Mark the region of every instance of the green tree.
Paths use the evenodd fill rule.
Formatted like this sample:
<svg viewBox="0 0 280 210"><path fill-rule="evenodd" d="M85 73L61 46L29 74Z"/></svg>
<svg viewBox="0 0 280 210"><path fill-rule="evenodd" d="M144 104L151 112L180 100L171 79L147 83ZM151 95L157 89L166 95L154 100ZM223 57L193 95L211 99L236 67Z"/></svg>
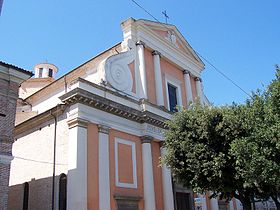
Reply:
<svg viewBox="0 0 280 210"><path fill-rule="evenodd" d="M280 105L279 100L280 93L279 76L279 68L275 78L264 93L258 92L244 105L238 105L234 104L230 106L220 107L203 107L195 105L189 109L185 109L180 112L175 114L172 120L167 123L169 128L165 135L166 139L165 146L167 150L167 154L163 160L166 164L170 166L176 179L186 185L192 187L194 191L200 192L207 191L211 191L227 199L234 197L240 200L245 210L251 209L251 199L256 196L263 199L271 196L277 199L279 188L279 162L279 157L280 151L279 144L279 109Z"/></svg>
<svg viewBox="0 0 280 210"><path fill-rule="evenodd" d="M250 135L241 139L234 140L231 145L231 154L236 160L236 165L237 175L245 180L244 185L254 188L256 197L263 199L270 197L274 200L278 210L280 209L280 204L278 199L280 188L280 119L280 71L278 67L276 69L276 77L268 87L266 91L262 92L259 91L253 95L252 99L248 100L246 105L244 107L246 110L246 118L244 123L248 124L252 129Z"/></svg>

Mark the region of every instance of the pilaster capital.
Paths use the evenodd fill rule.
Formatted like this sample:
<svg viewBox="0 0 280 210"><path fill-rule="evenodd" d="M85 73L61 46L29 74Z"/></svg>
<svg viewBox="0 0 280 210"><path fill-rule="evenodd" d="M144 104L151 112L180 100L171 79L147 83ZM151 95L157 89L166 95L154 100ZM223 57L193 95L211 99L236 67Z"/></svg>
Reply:
<svg viewBox="0 0 280 210"><path fill-rule="evenodd" d="M142 144L147 143L151 143L153 141L153 137L152 136L144 135L146 136L142 136L140 137L141 141Z"/></svg>
<svg viewBox="0 0 280 210"><path fill-rule="evenodd" d="M100 133L109 134L109 131L110 127L103 125L99 124L98 127L98 132Z"/></svg>
<svg viewBox="0 0 280 210"><path fill-rule="evenodd" d="M141 45L144 47L145 47L145 43L144 42L140 40L141 41L137 41L136 44L136 46Z"/></svg>
<svg viewBox="0 0 280 210"><path fill-rule="evenodd" d="M196 81L202 82L202 79L200 77L196 77L195 80Z"/></svg>
<svg viewBox="0 0 280 210"><path fill-rule="evenodd" d="M77 118L71 119L67 121L69 129L73 128L78 126L83 128L87 128L87 127L89 123L89 121L84 119L82 119L78 117Z"/></svg>
<svg viewBox="0 0 280 210"><path fill-rule="evenodd" d="M153 56L158 55L160 57L161 57L161 53L159 51L155 50L151 52L153 53L152 54Z"/></svg>
<svg viewBox="0 0 280 210"><path fill-rule="evenodd" d="M190 76L190 71L186 70L183 70L183 74L186 75L184 74L189 74Z"/></svg>

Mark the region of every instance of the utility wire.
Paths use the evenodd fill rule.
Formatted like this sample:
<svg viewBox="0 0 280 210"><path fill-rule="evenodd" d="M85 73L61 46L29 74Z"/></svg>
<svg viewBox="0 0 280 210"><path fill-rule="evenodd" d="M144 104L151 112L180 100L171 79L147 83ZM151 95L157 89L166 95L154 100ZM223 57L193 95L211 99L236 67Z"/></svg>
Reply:
<svg viewBox="0 0 280 210"><path fill-rule="evenodd" d="M35 162L39 163L48 164L52 165L53 163L54 162L50 162L37 160L25 158L16 156L14 156L14 158L27 161ZM68 164L60 163L56 163L56 165L66 165Z"/></svg>
<svg viewBox="0 0 280 210"><path fill-rule="evenodd" d="M198 52L196 51L195 51L201 58L211 66L212 66L212 68L222 75L225 78L229 81L235 86L240 89L240 90L251 98L253 97L240 86L225 74L220 70L213 64Z"/></svg>
<svg viewBox="0 0 280 210"><path fill-rule="evenodd" d="M251 98L252 98L252 96L240 86L225 74L220 70L213 64L209 61L197 51L196 51L193 49L196 54L197 54L207 63L217 72L223 76L223 77L229 81L240 90ZM166 28L167 29L169 30L165 25L156 18L142 6L134 0L131 0L132 2L145 12L150 16L156 21Z"/></svg>

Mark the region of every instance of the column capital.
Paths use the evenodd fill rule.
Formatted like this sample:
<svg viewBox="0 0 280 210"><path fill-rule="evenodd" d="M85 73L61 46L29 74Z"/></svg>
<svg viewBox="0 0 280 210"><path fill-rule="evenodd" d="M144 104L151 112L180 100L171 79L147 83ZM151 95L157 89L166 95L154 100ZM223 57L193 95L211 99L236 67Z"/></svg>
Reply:
<svg viewBox="0 0 280 210"><path fill-rule="evenodd" d="M153 53L152 54L153 56L158 55L161 57L161 53L159 51L155 50L151 52Z"/></svg>
<svg viewBox="0 0 280 210"><path fill-rule="evenodd" d="M146 136L142 136L140 137L141 141L142 144L147 143L151 143L153 139L153 137L152 136L144 135Z"/></svg>
<svg viewBox="0 0 280 210"><path fill-rule="evenodd" d="M98 132L100 133L109 134L109 131L110 127L103 125L99 124L98 127Z"/></svg>
<svg viewBox="0 0 280 210"><path fill-rule="evenodd" d="M136 46L141 45L144 47L145 47L145 43L144 42L140 40L141 41L137 41L136 44Z"/></svg>
<svg viewBox="0 0 280 210"><path fill-rule="evenodd" d="M202 82L202 79L200 77L196 77L195 80L195 81L199 81Z"/></svg>
<svg viewBox="0 0 280 210"><path fill-rule="evenodd" d="M87 127L89 123L89 121L84 119L82 119L78 117L77 118L71 119L67 121L67 122L69 129L73 128L78 126L83 128L87 128Z"/></svg>
<svg viewBox="0 0 280 210"><path fill-rule="evenodd" d="M186 70L183 70L183 74L189 74L190 76L190 71Z"/></svg>

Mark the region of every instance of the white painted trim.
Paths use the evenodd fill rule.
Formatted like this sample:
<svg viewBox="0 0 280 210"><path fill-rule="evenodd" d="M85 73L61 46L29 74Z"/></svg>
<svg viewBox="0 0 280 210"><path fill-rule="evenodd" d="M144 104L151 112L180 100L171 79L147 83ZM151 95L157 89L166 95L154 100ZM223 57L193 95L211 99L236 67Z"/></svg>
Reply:
<svg viewBox="0 0 280 210"><path fill-rule="evenodd" d="M164 164L162 167L162 179L163 195L164 209L173 210L174 210L174 205L173 192L172 185L171 170ZM166 149L162 147L161 148L161 157L163 157L166 153Z"/></svg>
<svg viewBox="0 0 280 210"><path fill-rule="evenodd" d="M147 210L156 210L155 197L154 184L153 167L152 154L151 147L151 143L142 143L142 155L143 173L143 177L144 205L144 209Z"/></svg>
<svg viewBox="0 0 280 210"><path fill-rule="evenodd" d="M201 72L204 68L204 66L193 58L182 52L174 46L167 40L150 31L150 30L145 27L141 26L138 26L137 31L138 29L138 34L137 32L138 39L143 41L146 45L147 46L152 49L161 52L164 57L173 63L179 66L183 69L189 69L193 75L198 76L202 73Z"/></svg>
<svg viewBox="0 0 280 210"><path fill-rule="evenodd" d="M148 135L153 137L159 140L163 140L164 136L158 133L152 132L151 131L151 130L146 127L146 124L151 125L146 123L142 124L120 117L88 106L83 104L76 104L72 106L71 106L69 111L68 114L68 119L79 118L87 120L92 123L97 124L102 124L110 127L113 129L121 131L132 135L141 136ZM162 129L155 126L153 126L159 129Z"/></svg>
<svg viewBox="0 0 280 210"><path fill-rule="evenodd" d="M154 54L153 57L154 68L155 78L156 95L157 105L162 106L164 106L164 99L163 94L162 79L160 61L160 55L158 54Z"/></svg>
<svg viewBox="0 0 280 210"><path fill-rule="evenodd" d="M181 81L166 74L165 73L165 78L166 92L167 102L168 110L170 110L169 99L168 87L168 83L176 87L176 93L178 106L183 106L182 101L182 97L181 86L182 82Z"/></svg>
<svg viewBox="0 0 280 210"><path fill-rule="evenodd" d="M115 137L115 172L116 182L116 186L120 187L129 188L133 188L137 189L137 168L136 155L136 151L135 142L130 141ZM132 152L132 157L131 155L132 160L132 164L133 168L132 167L133 173L133 183L127 183L119 182L119 178L118 161L118 144L123 144L131 146Z"/></svg>
<svg viewBox="0 0 280 210"><path fill-rule="evenodd" d="M110 206L110 172L109 167L110 169L109 149L109 135L101 132L99 132L99 158L98 156L99 164L99 210L107 210L111 209Z"/></svg>
<svg viewBox="0 0 280 210"><path fill-rule="evenodd" d="M187 105L188 105L193 102L192 88L191 85L190 77L190 73L184 73L185 89L186 89L187 99Z"/></svg>
<svg viewBox="0 0 280 210"><path fill-rule="evenodd" d="M145 62L144 47L142 44L140 44L136 46L137 56L137 64L136 68L138 68L137 73L138 75L139 73L139 77L138 79L140 80L138 84L140 86L139 93L138 93L140 98L144 98L147 99L147 85L146 74L146 70L145 66L146 64Z"/></svg>
<svg viewBox="0 0 280 210"><path fill-rule="evenodd" d="M87 186L88 188L87 181L87 129L83 127L77 126L69 129L68 155L68 159L67 192L67 210L74 210L78 209L83 210L87 210Z"/></svg>

